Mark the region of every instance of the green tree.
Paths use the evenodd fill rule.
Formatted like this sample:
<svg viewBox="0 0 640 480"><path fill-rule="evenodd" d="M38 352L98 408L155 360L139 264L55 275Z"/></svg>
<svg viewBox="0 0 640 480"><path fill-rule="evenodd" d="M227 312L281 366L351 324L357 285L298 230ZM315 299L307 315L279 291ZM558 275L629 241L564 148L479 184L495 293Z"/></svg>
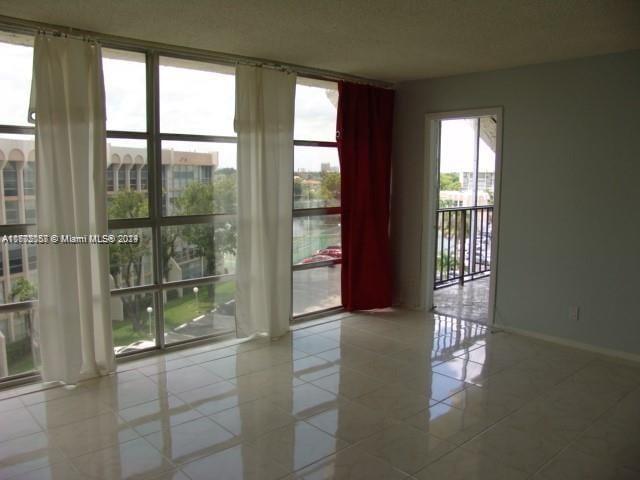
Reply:
<svg viewBox="0 0 640 480"><path fill-rule="evenodd" d="M115 289L140 285L142 281L142 265L144 256L149 250L150 238L139 231L132 231L140 235L140 242L136 244L132 243L126 243L110 245L110 272L113 279ZM148 217L148 202L146 193L129 190L121 190L111 197L108 210L109 218L141 218ZM138 307L139 295L124 295L119 297L122 302L124 316L132 322L133 331L141 331L148 319Z"/></svg>
<svg viewBox="0 0 640 480"><path fill-rule="evenodd" d="M458 191L461 189L461 185L458 173L440 173L440 191Z"/></svg>
<svg viewBox="0 0 640 480"><path fill-rule="evenodd" d="M21 277L16 282L13 287L11 291L11 298L13 302L21 302L31 300L37 298L37 289L35 285L31 283L27 278Z"/></svg>
<svg viewBox="0 0 640 480"><path fill-rule="evenodd" d="M217 174L211 184L197 182L191 183L176 200L176 206L180 215L189 215L214 212L219 213L234 213L236 209L236 176L235 171L233 173ZM198 254L204 258L206 274L212 274L217 273L216 259L222 258L224 253L235 254L236 250L236 228L232 222L215 221L214 226L214 231L212 236L210 224L192 224L183 226L179 229L185 242L195 247Z"/></svg>
<svg viewBox="0 0 640 480"><path fill-rule="evenodd" d="M321 178L321 184L320 188L321 198L328 202L332 202L337 200L339 203L340 199L341 177L339 172L323 172Z"/></svg>
<svg viewBox="0 0 640 480"><path fill-rule="evenodd" d="M110 220L111 219L130 218L141 218L148 217L148 207L147 194L148 193L130 190L119 190L110 200L108 210Z"/></svg>

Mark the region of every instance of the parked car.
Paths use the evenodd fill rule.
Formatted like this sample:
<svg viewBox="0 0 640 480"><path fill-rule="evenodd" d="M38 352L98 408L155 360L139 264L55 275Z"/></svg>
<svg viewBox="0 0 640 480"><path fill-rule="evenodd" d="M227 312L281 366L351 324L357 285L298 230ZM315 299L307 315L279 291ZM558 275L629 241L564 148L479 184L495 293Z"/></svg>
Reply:
<svg viewBox="0 0 640 480"><path fill-rule="evenodd" d="M316 255L326 255L335 259L339 259L343 257L342 256L341 246L337 245L339 246L329 246L325 248L321 249L316 252Z"/></svg>
<svg viewBox="0 0 640 480"><path fill-rule="evenodd" d="M315 254L311 256L304 259L299 263L302 264L306 264L318 262L329 261L335 260L335 258L331 256L322 254Z"/></svg>
<svg viewBox="0 0 640 480"><path fill-rule="evenodd" d="M146 349L152 348L156 346L155 342L147 340L140 340L125 346L120 346L114 347L114 352L116 355L128 353L137 352Z"/></svg>

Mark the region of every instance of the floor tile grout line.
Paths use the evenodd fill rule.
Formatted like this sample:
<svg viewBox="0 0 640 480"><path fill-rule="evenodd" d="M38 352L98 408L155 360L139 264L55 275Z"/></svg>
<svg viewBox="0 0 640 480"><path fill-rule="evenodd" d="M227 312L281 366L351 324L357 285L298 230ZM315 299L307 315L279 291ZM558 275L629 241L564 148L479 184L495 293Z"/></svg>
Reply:
<svg viewBox="0 0 640 480"><path fill-rule="evenodd" d="M599 415L584 427L574 438L570 440L568 444L559 451L532 474L532 477L536 475L549 465L558 457L576 443L584 433L612 410L624 400L628 396L634 393L639 387L635 388L637 389L629 392L622 397L613 405Z"/></svg>

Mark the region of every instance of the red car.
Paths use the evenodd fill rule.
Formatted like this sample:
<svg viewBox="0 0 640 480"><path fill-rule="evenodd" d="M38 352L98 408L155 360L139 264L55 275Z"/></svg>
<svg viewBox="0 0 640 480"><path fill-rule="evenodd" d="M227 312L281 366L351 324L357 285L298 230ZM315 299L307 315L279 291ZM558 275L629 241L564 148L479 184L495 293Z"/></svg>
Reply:
<svg viewBox="0 0 640 480"><path fill-rule="evenodd" d="M304 259L299 263L304 264L314 263L317 262L330 261L335 259L334 257L327 255L319 254L315 254L311 256Z"/></svg>
<svg viewBox="0 0 640 480"><path fill-rule="evenodd" d="M321 249L316 252L316 255L325 255L330 257L334 259L339 259L342 257L341 246L328 246L327 248Z"/></svg>

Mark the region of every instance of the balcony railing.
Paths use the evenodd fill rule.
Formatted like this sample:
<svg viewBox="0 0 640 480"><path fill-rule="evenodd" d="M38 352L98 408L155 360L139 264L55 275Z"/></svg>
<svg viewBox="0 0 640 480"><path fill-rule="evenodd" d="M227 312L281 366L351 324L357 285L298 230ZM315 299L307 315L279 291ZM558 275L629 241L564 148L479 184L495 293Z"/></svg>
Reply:
<svg viewBox="0 0 640 480"><path fill-rule="evenodd" d="M437 237L435 275L435 288L447 286L455 283L464 284L465 281L486 276L490 273L491 257L491 239L493 206L480 206L476 207L447 208L438 209L436 215Z"/></svg>

